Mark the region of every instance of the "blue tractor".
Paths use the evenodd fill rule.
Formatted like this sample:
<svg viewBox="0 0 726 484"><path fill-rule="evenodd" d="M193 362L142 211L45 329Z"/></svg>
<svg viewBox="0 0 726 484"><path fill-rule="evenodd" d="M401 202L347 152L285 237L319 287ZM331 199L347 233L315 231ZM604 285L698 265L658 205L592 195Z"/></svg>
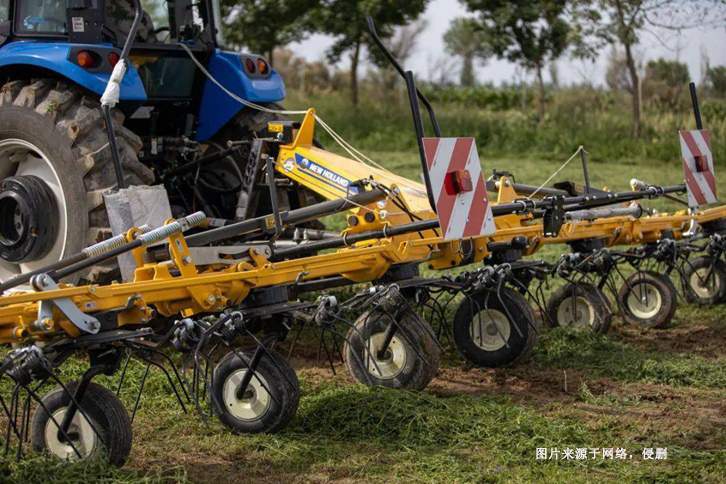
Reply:
<svg viewBox="0 0 726 484"><path fill-rule="evenodd" d="M135 16L135 0L0 0L0 75L3 87L0 96L0 281L47 265L111 235L102 193L119 185L100 100L121 53ZM274 114L251 109L231 99L195 65L192 55L221 84L247 101L273 107L286 96L282 80L264 57L222 50L219 0L142 1L143 17L129 54L130 64L121 84L120 102L111 113L125 185L165 184L174 217L202 209L215 218L237 220L269 211L269 193L252 199L241 195L240 188L250 181L247 165L251 143L238 142L230 149L227 140L250 140L265 131ZM283 209L307 205L314 195L291 182L281 188ZM84 277L90 281L102 281L114 274L114 268L99 266Z"/></svg>

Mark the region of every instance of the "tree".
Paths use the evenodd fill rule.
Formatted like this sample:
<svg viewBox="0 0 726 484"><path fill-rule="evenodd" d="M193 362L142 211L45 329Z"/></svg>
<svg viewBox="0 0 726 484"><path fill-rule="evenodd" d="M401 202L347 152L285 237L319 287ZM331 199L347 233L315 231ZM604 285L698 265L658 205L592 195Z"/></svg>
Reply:
<svg viewBox="0 0 726 484"><path fill-rule="evenodd" d="M231 45L238 47L245 46L253 52L265 54L270 62L274 63L273 54L274 49L304 39L313 29L312 16L322 0L221 0L220 4L223 21L224 40Z"/></svg>
<svg viewBox="0 0 726 484"><path fill-rule="evenodd" d="M726 66L718 66L714 67L709 67L706 72L706 77L705 81L708 88L715 94L722 96L726 93Z"/></svg>
<svg viewBox="0 0 726 484"><path fill-rule="evenodd" d="M481 29L480 29L476 20L469 18L458 18L453 20L449 28L443 37L446 52L451 56L461 57L462 61L462 65L460 79L460 85L469 87L474 86L475 80L474 64L476 59L485 61L490 57L492 53Z"/></svg>
<svg viewBox="0 0 726 484"><path fill-rule="evenodd" d="M649 61L646 66L645 74L645 78L643 83L645 96L654 100L658 105L667 107L673 109L677 107L680 101L681 93L690 80L690 76L686 64L678 61L669 61L662 58Z"/></svg>
<svg viewBox="0 0 726 484"><path fill-rule="evenodd" d="M544 120L546 106L543 70L548 63L557 59L565 52L570 44L571 27L564 18L567 0L521 0L517 2L502 0L462 0L468 9L477 14L478 26L492 51L500 58L506 59L536 72L539 95L539 119Z"/></svg>
<svg viewBox="0 0 726 484"><path fill-rule="evenodd" d="M681 0L573 0L575 23L583 30L582 38L591 38L596 45L602 42L620 45L623 49L625 62L630 79L633 122L632 123L632 136L639 137L641 130L641 107L640 96L641 82L637 68L634 50L640 39L641 34L647 26L678 31L708 24L719 25L726 22L726 3L722 0L702 0L698 2L688 2Z"/></svg>
<svg viewBox="0 0 726 484"><path fill-rule="evenodd" d="M394 27L404 25L418 18L424 11L428 0L323 0L323 7L315 11L315 23L318 31L333 36L334 42L327 53L328 60L336 64L345 54L350 54L351 65L350 70L350 79L351 101L355 107L358 103L358 72L362 51L366 45L371 45L371 40L368 32L366 19L367 15L371 15L375 21L378 33L382 38L387 39L393 35Z"/></svg>
<svg viewBox="0 0 726 484"><path fill-rule="evenodd" d="M404 66L407 60L411 57L415 50L417 41L419 37L427 27L427 23L424 19L405 26L397 28L395 34L387 43L387 47L398 61ZM378 69L371 72L368 77L373 77L373 80L383 87L386 92L390 93L394 91L396 83L400 78L399 74L392 68L388 60L381 56L371 56ZM374 52L379 53L376 49Z"/></svg>

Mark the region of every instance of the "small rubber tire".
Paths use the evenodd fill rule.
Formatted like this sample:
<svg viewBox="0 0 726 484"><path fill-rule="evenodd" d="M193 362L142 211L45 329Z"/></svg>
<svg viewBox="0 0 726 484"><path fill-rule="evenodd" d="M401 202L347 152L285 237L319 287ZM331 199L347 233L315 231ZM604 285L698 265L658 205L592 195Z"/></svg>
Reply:
<svg viewBox="0 0 726 484"><path fill-rule="evenodd" d="M245 401L240 401L230 393L247 370L255 350L254 348L229 352L215 367L211 389L215 412L221 423L236 433L276 433L287 427L297 413L300 395L299 382L295 371L287 360L274 350L269 350L262 357L248 388L252 395ZM264 408L246 409L246 405L254 406L257 402ZM246 363L242 361L240 357L245 359ZM265 384L261 384L257 377Z"/></svg>
<svg viewBox="0 0 726 484"><path fill-rule="evenodd" d="M93 439L90 451L82 457L89 458L104 456L112 466L122 466L129 456L132 444L132 431L131 422L127 410L115 394L101 385L90 382L79 404L86 416L78 409L71 426L69 436L76 434L82 439L84 434ZM65 445L64 456L57 452L63 452L63 445L57 437L57 431L64 414L63 410L71 404L71 396L62 388L58 387L43 397L42 401L45 408L39 405L34 414L31 429L31 442L34 449L39 452L48 452L60 458L78 459L78 455L70 445ZM76 390L78 383L74 382L65 386L72 394ZM79 446L74 444L77 451L85 453ZM74 428L80 431L80 435L73 432ZM91 426L83 427L87 425L89 418ZM94 432L93 427L98 433Z"/></svg>
<svg viewBox="0 0 726 484"><path fill-rule="evenodd" d="M455 347L464 359L476 366L491 368L511 366L526 360L533 351L537 338L536 317L531 306L525 297L513 289L503 288L501 292L501 299L492 291L482 290L467 296L460 304L453 318L452 329ZM475 323L475 317L485 312L489 316L476 319L487 326L475 331L480 325ZM483 336L485 328L488 334Z"/></svg>
<svg viewBox="0 0 726 484"><path fill-rule="evenodd" d="M684 280L682 281L684 297L690 303L699 305L718 304L726 301L726 263L720 259L715 259L709 256L700 256L685 264L684 273ZM708 287L700 280L708 275L711 269L713 279L712 287ZM694 289L694 285L699 286Z"/></svg>
<svg viewBox="0 0 726 484"><path fill-rule="evenodd" d="M606 334L611 326L612 318L612 312L609 301L603 291L593 284L585 282L577 283L569 283L557 289L547 301L546 308L547 321L551 327L582 327L586 325L576 325L571 321L563 320L566 316L567 306L563 306L575 298L578 308L589 311L586 327L599 334ZM572 305L570 302L570 310Z"/></svg>
<svg viewBox="0 0 726 484"><path fill-rule="evenodd" d="M660 328L668 324L672 319L678 307L677 292L674 285L667 276L653 271L642 271L632 275L624 281L618 293L618 304L622 311L623 318L630 324L648 326L654 328ZM633 298L642 293L641 300L649 294L657 298L652 307L636 308L632 306ZM643 293L643 286L647 289L649 293Z"/></svg>
<svg viewBox="0 0 726 484"><path fill-rule="evenodd" d="M428 324L411 311L406 310L397 316L396 322L398 326L386 355L382 358L378 358L374 346L382 341L392 317L378 310L367 311L359 317L348 332L344 346L345 364L351 376L358 382L368 385L416 391L422 391L435 376L438 369L440 351L433 331Z"/></svg>

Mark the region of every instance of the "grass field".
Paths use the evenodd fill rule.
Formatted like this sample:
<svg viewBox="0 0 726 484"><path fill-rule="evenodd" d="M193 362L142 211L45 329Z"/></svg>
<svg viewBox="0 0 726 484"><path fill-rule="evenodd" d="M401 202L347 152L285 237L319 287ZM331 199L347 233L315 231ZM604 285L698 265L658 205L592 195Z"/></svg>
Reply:
<svg viewBox="0 0 726 484"><path fill-rule="evenodd" d="M70 464L40 457L20 462L0 460L0 480L29 483L72 482L379 482L644 482L726 482L726 305L706 308L682 306L669 328L658 330L623 325L618 315L608 336L557 330L542 333L530 363L511 368L488 370L469 367L449 349L432 384L422 394L366 387L352 383L339 363L336 374L315 358L316 340L313 333L292 357L302 384L300 411L290 427L277 436L235 436L213 420L206 427L197 414L182 412L160 372L152 372L134 426L134 442L130 460L124 469L109 469L96 462ZM607 157L592 149L590 170L593 185L626 190L631 176L653 183L676 184L683 179L678 154L671 161L654 161L641 155ZM578 142L542 157L511 144L512 152L480 145L485 172L495 167L513 172L519 182L541 184L576 149ZM399 174L418 179L418 159L414 151L391 148L387 133L380 133L381 144L375 142L376 133L354 135L352 126L344 127L352 142L360 144L372 158ZM537 460L536 448L588 449L587 460ZM132 367L130 379L121 396L130 409L144 368L138 364ZM627 448L627 459L592 458L589 449ZM575 160L556 178L581 180L579 160ZM644 448L667 448L667 460L645 460ZM65 380L79 376L83 365L77 362L63 368ZM402 122L398 136L412 137L410 127ZM549 247L544 256L553 259L561 248ZM657 200L652 206L668 210L674 206ZM113 387L113 380L103 377L98 380ZM726 194L723 175L718 189Z"/></svg>

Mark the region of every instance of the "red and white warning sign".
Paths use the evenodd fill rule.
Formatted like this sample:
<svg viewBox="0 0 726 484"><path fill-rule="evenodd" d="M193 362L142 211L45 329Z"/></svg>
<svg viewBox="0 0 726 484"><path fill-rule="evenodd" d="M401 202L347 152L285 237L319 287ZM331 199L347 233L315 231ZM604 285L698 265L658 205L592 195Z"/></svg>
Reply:
<svg viewBox="0 0 726 484"><path fill-rule="evenodd" d="M445 241L491 234L496 230L485 182L483 178L475 141L473 138L423 138L426 160L442 234Z"/></svg>
<svg viewBox="0 0 726 484"><path fill-rule="evenodd" d="M717 202L716 186L710 136L709 130L695 130L693 131L680 131L680 139L685 177L688 194L689 208Z"/></svg>

